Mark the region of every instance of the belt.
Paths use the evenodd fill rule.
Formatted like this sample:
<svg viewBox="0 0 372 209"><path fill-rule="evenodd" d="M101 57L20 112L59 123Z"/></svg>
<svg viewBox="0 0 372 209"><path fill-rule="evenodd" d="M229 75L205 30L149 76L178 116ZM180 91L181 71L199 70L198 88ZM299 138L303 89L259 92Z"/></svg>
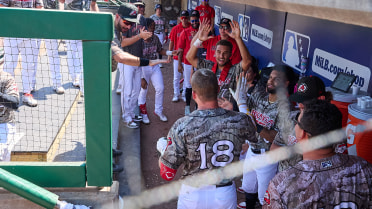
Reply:
<svg viewBox="0 0 372 209"><path fill-rule="evenodd" d="M231 186L232 185L232 181L228 182L224 184L222 184L216 185L216 188L220 187Z"/></svg>
<svg viewBox="0 0 372 209"><path fill-rule="evenodd" d="M255 154L261 154L261 149L252 149L251 147L251 151ZM265 150L265 152L267 151L269 150Z"/></svg>
<svg viewBox="0 0 372 209"><path fill-rule="evenodd" d="M155 34L163 34L161 33L156 33L155 31Z"/></svg>

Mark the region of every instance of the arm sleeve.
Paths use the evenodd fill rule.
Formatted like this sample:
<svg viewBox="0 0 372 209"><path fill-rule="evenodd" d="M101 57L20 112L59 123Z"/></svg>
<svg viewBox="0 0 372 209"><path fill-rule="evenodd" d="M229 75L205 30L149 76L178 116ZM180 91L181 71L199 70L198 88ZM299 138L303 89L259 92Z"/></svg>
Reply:
<svg viewBox="0 0 372 209"><path fill-rule="evenodd" d="M9 108L14 109L18 109L19 99L19 95L17 86L14 79L10 74L6 74L6 78L5 89L0 98L0 103L6 107ZM3 79L5 78L0 78Z"/></svg>

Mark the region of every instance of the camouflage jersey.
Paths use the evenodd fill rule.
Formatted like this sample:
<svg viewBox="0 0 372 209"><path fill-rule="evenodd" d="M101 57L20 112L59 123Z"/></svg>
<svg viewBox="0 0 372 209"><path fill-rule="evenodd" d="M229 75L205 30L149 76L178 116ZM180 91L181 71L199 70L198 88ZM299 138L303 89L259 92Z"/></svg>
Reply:
<svg viewBox="0 0 372 209"><path fill-rule="evenodd" d="M240 63L233 65L232 65L224 82L218 80L219 90L218 97L221 98L226 98L231 102L235 101L229 90L229 88L233 89L235 92L236 86L236 75L239 75L242 71L241 61ZM209 60L199 58L197 69L201 69L206 68L211 70L213 67L215 63ZM217 79L219 80L220 75L222 70L218 69L217 68L216 75Z"/></svg>
<svg viewBox="0 0 372 209"><path fill-rule="evenodd" d="M19 94L17 86L15 81L12 75L6 72L2 71L0 71L0 123L9 123L7 122L13 123L15 122L15 118L13 110L18 108L19 100Z"/></svg>
<svg viewBox="0 0 372 209"><path fill-rule="evenodd" d="M24 8L34 8L43 7L43 1L41 0L0 0L0 4L6 7Z"/></svg>
<svg viewBox="0 0 372 209"><path fill-rule="evenodd" d="M156 34L160 34L165 32L166 26L166 22L165 17L161 16L160 17L155 14L151 15L150 18L154 20L155 24L155 29L154 33Z"/></svg>
<svg viewBox="0 0 372 209"><path fill-rule="evenodd" d="M372 165L360 157L341 154L335 154L334 156L318 160L305 160L300 162L293 167L277 174L271 181L266 192L263 208L284 209L305 209L309 208L316 209L357 209L372 208Z"/></svg>
<svg viewBox="0 0 372 209"><path fill-rule="evenodd" d="M218 107L217 109L197 110L186 116L177 120L168 133L168 146L160 159L163 164L168 167L177 170L179 166L184 163L182 178L206 170L222 167L232 162L235 156L239 156L241 149L243 143L247 140L251 142L256 142L255 133L255 127L247 115L242 113L226 110Z"/></svg>
<svg viewBox="0 0 372 209"><path fill-rule="evenodd" d="M269 130L274 130L278 131L277 123L278 121L278 102L273 103L269 102L269 94L265 92L258 92L252 95L248 100L248 104L247 104L252 116L256 122L258 124ZM250 143L250 147L253 149L258 150L262 149L269 150L271 143L270 143L257 134L258 136L258 143Z"/></svg>
<svg viewBox="0 0 372 209"><path fill-rule="evenodd" d="M296 137L294 126L296 125L292 122L300 111L298 109L290 112L290 117L288 123L292 123L291 126L290 133L288 133L288 139L284 141L283 136L281 130L279 130L278 134L274 137L273 143L278 146L294 146L298 141ZM293 154L295 155L290 158L282 161L279 161L278 170L279 172L293 166L303 159L301 154Z"/></svg>

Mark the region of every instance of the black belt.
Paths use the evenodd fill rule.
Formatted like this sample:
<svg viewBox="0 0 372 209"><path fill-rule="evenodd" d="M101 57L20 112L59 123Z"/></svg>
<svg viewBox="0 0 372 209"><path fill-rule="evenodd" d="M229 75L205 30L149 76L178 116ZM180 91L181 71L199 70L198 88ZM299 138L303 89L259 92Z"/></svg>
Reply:
<svg viewBox="0 0 372 209"><path fill-rule="evenodd" d="M163 34L161 33L156 33L155 31L155 34Z"/></svg>
<svg viewBox="0 0 372 209"><path fill-rule="evenodd" d="M252 152L255 154L261 154L261 149L252 149L251 147ZM267 151L266 149L265 152Z"/></svg>
<svg viewBox="0 0 372 209"><path fill-rule="evenodd" d="M232 181L228 182L224 184L222 184L216 185L216 188L220 187L231 186L232 185Z"/></svg>

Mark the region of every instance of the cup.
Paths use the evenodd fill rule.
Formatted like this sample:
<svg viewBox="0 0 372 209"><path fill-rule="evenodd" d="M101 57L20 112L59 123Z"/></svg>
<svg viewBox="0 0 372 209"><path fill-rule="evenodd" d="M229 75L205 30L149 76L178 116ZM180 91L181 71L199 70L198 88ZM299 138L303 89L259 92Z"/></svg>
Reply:
<svg viewBox="0 0 372 209"><path fill-rule="evenodd" d="M352 86L352 95L358 95L360 88L360 86L354 86L356 85Z"/></svg>

